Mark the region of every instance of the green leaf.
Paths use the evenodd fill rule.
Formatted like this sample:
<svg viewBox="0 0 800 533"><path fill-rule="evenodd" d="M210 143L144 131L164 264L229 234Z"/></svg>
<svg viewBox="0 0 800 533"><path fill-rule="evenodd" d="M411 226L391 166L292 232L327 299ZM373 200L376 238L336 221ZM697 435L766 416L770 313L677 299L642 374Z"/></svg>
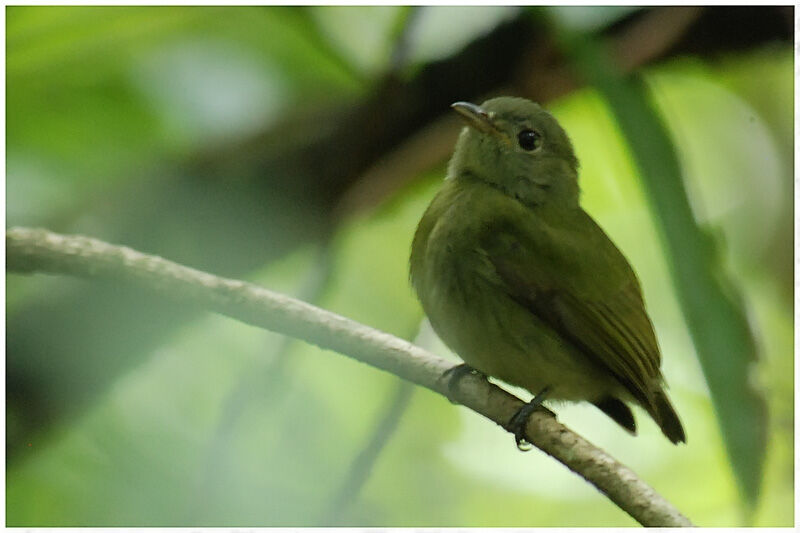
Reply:
<svg viewBox="0 0 800 533"><path fill-rule="evenodd" d="M601 46L584 37L576 37L566 30L562 30L563 43L581 73L607 100L628 142L641 173L644 188L657 220L678 297L710 391L728 453L744 500L752 508L758 500L766 447L767 412L763 395L753 383L753 364L757 356L757 347L747 319L747 309L739 292L721 263L714 238L699 226L691 209L675 147L663 123L651 104L647 90L640 80L620 75ZM687 439L692 442L690 427Z"/></svg>

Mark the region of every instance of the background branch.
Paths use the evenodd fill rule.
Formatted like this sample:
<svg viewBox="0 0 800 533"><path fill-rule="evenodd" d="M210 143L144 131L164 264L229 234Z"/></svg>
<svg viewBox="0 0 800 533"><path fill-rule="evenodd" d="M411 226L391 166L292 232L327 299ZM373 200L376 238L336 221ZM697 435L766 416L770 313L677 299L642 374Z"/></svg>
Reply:
<svg viewBox="0 0 800 533"><path fill-rule="evenodd" d="M367 482L380 455L396 430L403 415L406 411L410 402L414 389L413 385L406 381L398 381L397 385L390 401L381 414L375 428L371 433L366 444L357 455L347 470L347 476L333 497L319 522L320 526L330 525L335 527L347 525L341 520L358 496L363 486Z"/></svg>
<svg viewBox="0 0 800 533"><path fill-rule="evenodd" d="M217 500L222 486L232 467L232 458L231 449L237 427L246 411L250 407L258 400L269 405L273 409L277 409L280 404L281 395L285 396L290 383L293 378L288 369L290 358L296 363L298 354L292 355L292 348L297 339L284 335L277 344L266 357L260 357L242 371L236 383L225 398L214 430L209 443L204 476L198 485L195 512L211 518L209 503ZM316 259L296 293L296 297L303 301L316 303L328 285L331 276L332 266L330 243L326 242L319 246L315 253ZM265 345L260 351L268 350Z"/></svg>
<svg viewBox="0 0 800 533"><path fill-rule="evenodd" d="M387 151L346 189L334 211L335 218L342 218L347 215L374 207L401 187L424 171L433 168L447 159L452 150L462 125L461 121L451 114L448 107L443 106L437 118L407 137L393 149ZM646 13L633 23L625 26L608 37L619 70L624 73L632 72L664 56L676 45L703 12L703 8L698 6L660 7ZM581 86L581 78L576 78L555 43L548 39L544 43L537 41L530 45L521 63L520 73L512 81L471 96L478 103L491 96L520 95L540 103L547 103L570 92Z"/></svg>
<svg viewBox="0 0 800 533"><path fill-rule="evenodd" d="M440 379L451 363L403 340L311 305L242 281L222 278L124 247L81 236L66 236L39 229L13 228L8 230L6 238L7 271L29 273L37 271L132 283L178 302L206 308L253 325L302 339L323 348L342 353L448 397L448 384ZM591 483L622 509L644 526L692 526L690 521L628 468L544 412L531 414L525 438ZM458 382L452 393L452 399L503 426L523 404L521 400L481 378L469 375Z"/></svg>

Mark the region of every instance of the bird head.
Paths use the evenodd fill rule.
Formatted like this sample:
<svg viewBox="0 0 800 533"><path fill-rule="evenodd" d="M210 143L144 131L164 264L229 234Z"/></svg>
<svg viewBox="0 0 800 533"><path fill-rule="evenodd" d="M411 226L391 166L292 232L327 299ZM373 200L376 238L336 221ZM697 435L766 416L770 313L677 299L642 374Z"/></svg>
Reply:
<svg viewBox="0 0 800 533"><path fill-rule="evenodd" d="M450 167L449 176L469 175L482 180L525 203L532 205L552 204L577 205L578 194L577 177L578 163L568 136L552 115L535 103L523 98L500 97L488 100L479 106L465 102L457 102L451 106L465 121L467 125L461 132Z"/></svg>

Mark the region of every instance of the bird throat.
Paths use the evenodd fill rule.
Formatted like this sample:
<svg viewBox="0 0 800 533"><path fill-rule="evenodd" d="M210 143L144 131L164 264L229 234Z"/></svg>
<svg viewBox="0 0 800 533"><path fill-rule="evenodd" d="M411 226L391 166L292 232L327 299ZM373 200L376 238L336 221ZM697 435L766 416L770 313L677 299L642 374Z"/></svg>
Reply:
<svg viewBox="0 0 800 533"><path fill-rule="evenodd" d="M564 204L556 197L560 191L554 189L549 182L523 176L500 183L483 177L471 170L464 170L457 175L457 179L479 183L493 188L506 196L515 200L522 204L527 208L537 210L559 208L557 207L577 206L577 201Z"/></svg>

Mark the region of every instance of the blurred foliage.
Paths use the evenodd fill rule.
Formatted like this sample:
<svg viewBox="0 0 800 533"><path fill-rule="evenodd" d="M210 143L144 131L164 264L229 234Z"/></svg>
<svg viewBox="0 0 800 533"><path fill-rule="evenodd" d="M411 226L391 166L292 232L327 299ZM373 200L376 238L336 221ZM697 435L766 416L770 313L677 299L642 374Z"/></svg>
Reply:
<svg viewBox="0 0 800 533"><path fill-rule="evenodd" d="M328 106L347 106L368 96L383 74L391 71L397 43L406 38L407 77L428 61L447 57L517 12L510 8L361 8L12 7L7 9L7 224L37 225L114 240L106 222L125 207L108 203L130 191L157 187L170 180L169 165L240 141ZM323 526L356 457L370 440L397 388L397 378L344 357L216 316L200 315L171 331L78 414L30 438L25 456L7 465L6 518L10 526ZM641 70L677 150L695 216L725 241L722 258L747 303L762 357L757 368L769 409L765 475L753 523L766 527L794 524L793 283L791 263L793 160L793 52L790 42L712 58L687 56ZM655 425L639 410L640 436L632 438L588 405L555 405L560 419L628 465L700 526L740 525L741 505L705 381L670 279L668 263L631 154L607 103L593 88L583 88L547 104L571 136L581 163L582 202L628 257L638 273L664 356L664 373L687 430L689 445L670 447ZM341 509L338 524L365 526L626 526L635 522L576 476L540 452L518 453L511 437L491 423L425 390L417 390L357 496ZM407 283L407 253L417 220L440 184L446 160L410 181L369 214L351 216L332 230L329 276L315 303L354 319L417 342L451 358L422 322L422 312ZM302 244L246 276L270 288L298 295L319 272L320 255L314 244ZM61 278L8 275L6 309L9 320L32 304L46 307L64 292L85 290L89 283ZM602 28L628 13L597 10L572 13L577 28ZM191 247L210 257L200 229L195 243L166 232L158 235L165 254ZM246 404L232 421L224 406L251 376L258 376ZM90 353L81 375L63 375L73 389L104 365L105 353ZM255 233L293 230L306 222L290 219L283 228L249 227ZM59 367L57 346L38 357ZM7 434L25 423L8 410ZM285 350L280 373L263 375ZM241 185L235 176L224 177L227 189Z"/></svg>
<svg viewBox="0 0 800 533"><path fill-rule="evenodd" d="M78 210L119 180L130 180L164 161L200 148L244 136L255 126L262 128L295 107L356 94L360 85L349 70L342 68L341 58L315 43L316 29L293 10L158 7L52 8L18 7L9 10L7 20L7 126L12 133L7 139L8 174L26 179L9 180L7 203L10 223L41 224L69 209Z"/></svg>

